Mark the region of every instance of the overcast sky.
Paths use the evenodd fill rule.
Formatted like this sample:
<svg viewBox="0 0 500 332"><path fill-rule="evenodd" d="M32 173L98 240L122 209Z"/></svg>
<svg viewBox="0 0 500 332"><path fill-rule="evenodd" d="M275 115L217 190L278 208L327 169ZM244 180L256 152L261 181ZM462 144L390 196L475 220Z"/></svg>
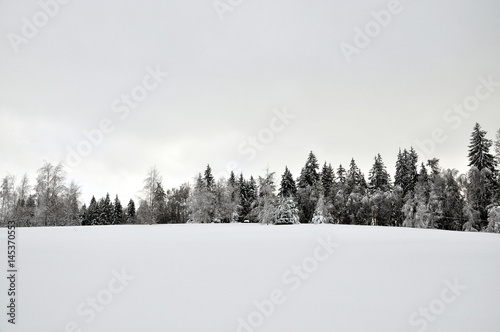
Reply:
<svg viewBox="0 0 500 332"><path fill-rule="evenodd" d="M297 177L311 149L321 162L330 162L336 169L341 162L345 167L353 157L367 176L376 153L380 153L392 174L398 149L415 146L423 161L437 156L445 168L467 169L467 147L473 126L478 121L493 139L500 126L500 50L500 2L487 0L349 1L273 1L253 0L121 1L69 0L65 5L50 0L28 1L0 0L0 176L29 174L33 185L37 171L45 161L65 163L69 179L75 179L82 187L85 203L93 195L118 194L123 202L138 195L147 170L155 165L163 176L164 187L170 188L191 180L210 163L215 174L222 175L227 168L235 168L247 175L263 175L267 167L276 173L278 182L286 164Z"/></svg>

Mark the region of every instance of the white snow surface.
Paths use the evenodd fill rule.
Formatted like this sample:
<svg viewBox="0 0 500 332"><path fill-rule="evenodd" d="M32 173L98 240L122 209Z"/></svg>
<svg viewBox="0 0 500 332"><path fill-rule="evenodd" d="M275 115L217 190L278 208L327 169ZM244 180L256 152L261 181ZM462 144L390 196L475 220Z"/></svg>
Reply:
<svg viewBox="0 0 500 332"><path fill-rule="evenodd" d="M17 228L17 246L16 325L7 323L7 229L0 229L1 263L0 300L2 309L0 331L53 332L84 331L107 332L137 331L158 332L168 331L233 332L295 332L381 331L500 332L500 235L400 228L333 225L291 225L269 226L250 224L187 224L183 225L141 225L35 228Z"/></svg>

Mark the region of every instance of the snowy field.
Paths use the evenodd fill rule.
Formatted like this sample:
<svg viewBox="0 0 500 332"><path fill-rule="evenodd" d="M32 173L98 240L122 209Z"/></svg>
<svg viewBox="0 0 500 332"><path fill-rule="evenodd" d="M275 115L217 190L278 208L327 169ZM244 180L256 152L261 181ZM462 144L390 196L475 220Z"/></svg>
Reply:
<svg viewBox="0 0 500 332"><path fill-rule="evenodd" d="M106 226L97 227L17 228L16 240L17 244L16 325L7 324L8 297L6 229L0 229L2 278L0 283L3 314L0 323L0 331L47 332L89 331L102 332L138 331L157 332L163 331L238 332L266 331L281 332L393 331L500 332L500 235L491 234L452 232L397 228L327 225L268 226L235 224L200 225Z"/></svg>

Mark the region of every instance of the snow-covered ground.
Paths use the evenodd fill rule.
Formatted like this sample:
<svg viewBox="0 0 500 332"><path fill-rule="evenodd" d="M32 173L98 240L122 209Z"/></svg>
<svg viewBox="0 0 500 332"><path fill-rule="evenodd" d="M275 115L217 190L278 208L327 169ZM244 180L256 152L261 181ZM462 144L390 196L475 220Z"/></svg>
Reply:
<svg viewBox="0 0 500 332"><path fill-rule="evenodd" d="M241 224L221 224L191 225L118 226L17 229L17 246L16 325L7 324L8 285L6 229L0 229L2 275L0 300L3 308L0 331L51 332L85 331L108 332L136 331L159 332L167 331L234 332L268 331L279 332L398 331L500 332L500 236L493 234L451 232L402 228L312 225L269 226Z"/></svg>

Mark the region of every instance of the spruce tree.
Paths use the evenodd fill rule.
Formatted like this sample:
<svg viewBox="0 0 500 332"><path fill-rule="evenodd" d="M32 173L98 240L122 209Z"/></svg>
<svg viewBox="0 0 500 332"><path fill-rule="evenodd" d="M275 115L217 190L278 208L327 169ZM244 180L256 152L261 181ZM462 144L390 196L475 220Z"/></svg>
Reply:
<svg viewBox="0 0 500 332"><path fill-rule="evenodd" d="M366 187L366 182L363 175L361 171L358 167L353 157L350 163L349 171L347 171L346 178L346 188L349 194L353 192L363 194Z"/></svg>
<svg viewBox="0 0 500 332"><path fill-rule="evenodd" d="M299 188L304 188L308 186L314 186L318 182L320 177L318 173L319 167L317 159L313 152L311 151L308 156L308 158L304 167L301 172L299 183Z"/></svg>
<svg viewBox="0 0 500 332"><path fill-rule="evenodd" d="M369 173L369 185L370 189L374 189L384 191L388 191L390 187L390 177L387 171L384 163L380 154L378 154L375 158L372 168Z"/></svg>
<svg viewBox="0 0 500 332"><path fill-rule="evenodd" d="M212 174L211 168L208 164L204 173L204 178L203 178L207 189L212 192L214 191L215 187L215 180Z"/></svg>
<svg viewBox="0 0 500 332"><path fill-rule="evenodd" d="M109 225L112 223L113 215L113 206L110 199L109 193L107 193L105 198L102 204L101 217L102 220L100 224L105 225Z"/></svg>
<svg viewBox="0 0 500 332"><path fill-rule="evenodd" d="M311 151L308 156L305 166L302 168L298 183L297 195L298 201L298 206L300 214L300 223L309 223L312 219L321 188L320 177L318 172L319 166L316 157L312 151Z"/></svg>
<svg viewBox="0 0 500 332"><path fill-rule="evenodd" d="M165 212L166 208L166 194L161 184L162 183L157 183L157 185L154 192L153 201L152 211L153 213L153 223L166 223L166 216Z"/></svg>
<svg viewBox="0 0 500 332"><path fill-rule="evenodd" d="M334 186L335 182L335 175L332 167L331 164L326 165L325 161L321 174L321 178L323 193L324 197L329 197Z"/></svg>
<svg viewBox="0 0 500 332"><path fill-rule="evenodd" d="M493 155L489 153L489 150L492 145L492 141L486 138L487 132L481 129L481 126L477 123L476 123L473 130L470 141L468 157L469 159L469 166L474 166L480 171L487 167L491 171L495 171L495 161Z"/></svg>
<svg viewBox="0 0 500 332"><path fill-rule="evenodd" d="M290 171L289 171L288 167L285 167L285 171L282 177L278 196L281 197L295 197L297 193L297 190L295 181Z"/></svg>
<svg viewBox="0 0 500 332"><path fill-rule="evenodd" d="M81 207L79 216L80 224L83 226L90 225L90 223L88 219L88 214L86 204L82 204L84 205Z"/></svg>
<svg viewBox="0 0 500 332"><path fill-rule="evenodd" d="M118 197L118 195L116 195L114 202L114 206L112 219L112 223L115 224L123 224L123 208L120 201Z"/></svg>
<svg viewBox="0 0 500 332"><path fill-rule="evenodd" d="M132 224L134 224L136 220L136 214L135 201L134 203L133 199L130 199L128 204L127 205L126 215L127 223Z"/></svg>
<svg viewBox="0 0 500 332"><path fill-rule="evenodd" d="M95 198L95 196L92 196L87 212L88 218L87 216L88 224L90 225L94 225L98 224L100 212L99 211L97 202Z"/></svg>

